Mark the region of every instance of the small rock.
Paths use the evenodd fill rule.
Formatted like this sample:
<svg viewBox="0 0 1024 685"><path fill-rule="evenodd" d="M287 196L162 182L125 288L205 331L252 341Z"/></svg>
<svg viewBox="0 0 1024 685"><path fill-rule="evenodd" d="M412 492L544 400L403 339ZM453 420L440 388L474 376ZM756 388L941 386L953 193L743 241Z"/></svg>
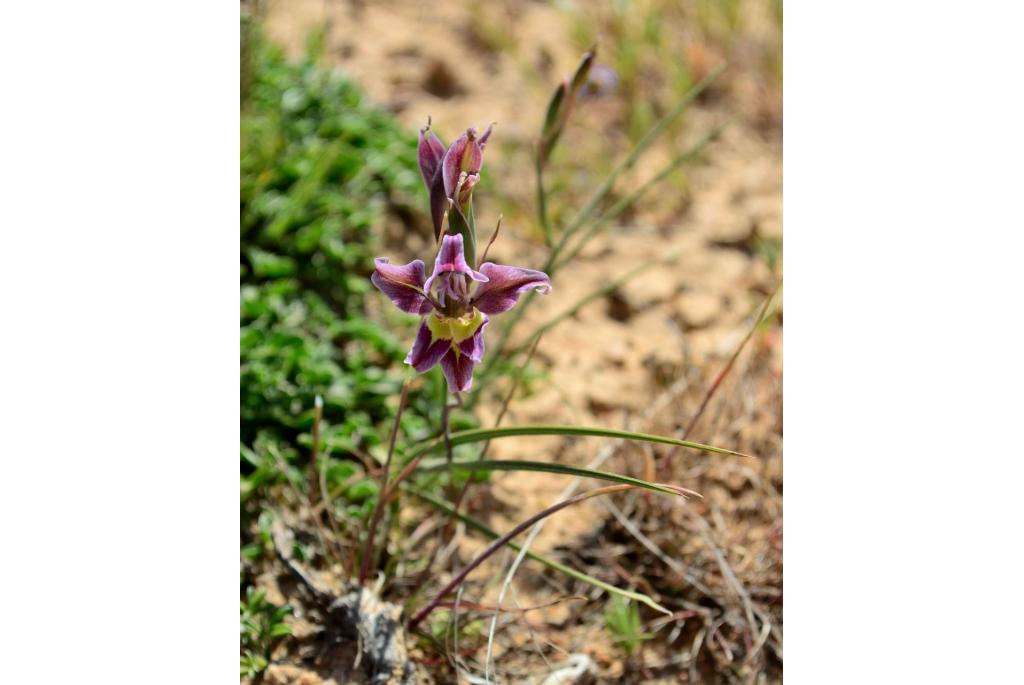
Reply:
<svg viewBox="0 0 1024 685"><path fill-rule="evenodd" d="M632 313L639 311L653 304L665 301L673 297L680 288L680 271L676 264L654 266L643 271L625 283L618 292Z"/></svg>
<svg viewBox="0 0 1024 685"><path fill-rule="evenodd" d="M722 303L719 297L710 293L702 291L689 291L679 296L675 310L685 329L690 330L705 328L715 322L722 308Z"/></svg>
<svg viewBox="0 0 1024 685"><path fill-rule="evenodd" d="M590 657L582 653L576 653L570 655L566 666L559 668L554 671L543 680L541 685L572 685L579 682L590 671L592 664Z"/></svg>

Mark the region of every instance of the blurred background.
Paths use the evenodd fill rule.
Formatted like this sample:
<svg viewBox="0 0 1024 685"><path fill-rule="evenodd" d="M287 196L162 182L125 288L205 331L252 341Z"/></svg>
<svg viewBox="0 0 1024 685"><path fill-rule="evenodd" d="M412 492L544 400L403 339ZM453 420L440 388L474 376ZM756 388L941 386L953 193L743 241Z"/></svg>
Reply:
<svg viewBox="0 0 1024 685"><path fill-rule="evenodd" d="M673 434L758 455L751 461L558 437L496 441L491 457L547 459L584 466L601 456L604 470L644 475L698 490L706 500L684 504L629 493L554 517L531 547L614 585L642 590L674 613L671 617L609 597L527 561L516 576L516 603L536 610L503 615L493 645L499 682L542 682L575 654L586 655L591 682L782 682L782 305L782 3L774 0L559 2L270 0L242 4L241 101L241 337L242 677L267 682L343 682L355 677L309 646L316 627L277 577L269 535L273 516L300 509L317 394L323 398L324 487L331 495L331 539L340 559L353 547L377 494L375 467L382 459L415 324L371 288L372 257L404 263L434 249L426 194L416 163L417 131L431 117L434 131L448 144L469 127L496 124L473 199L482 241L503 214L502 232L489 255L495 262L541 268L548 253L536 213L534 150L551 93L594 45L597 65L545 172L551 221L556 228L570 223L600 183L703 78L725 69L617 181L601 206L611 209L654 178L658 182L608 219L553 278L553 292L533 304L509 339L510 357L498 359L472 408L453 417L455 428L493 425L512 387L505 424L569 423ZM441 574L463 565L484 543L460 526L439 557L432 546L442 518L415 503L394 514L395 541L386 551L383 597L401 603L432 582L416 575L429 567ZM543 474L494 475L470 491L462 508L500 532L557 500L568 480ZM454 650L450 612L438 612L429 636L411 647L417 666L439 682L456 682L458 669L481 674L489 613L462 617ZM434 371L413 383L401 430L408 437L436 435L444 387ZM499 555L466 584L465 599L493 606L509 559ZM545 330L520 382L513 380L533 331ZM309 563L342 576L338 561L310 547ZM489 345L502 332L500 318L488 330ZM702 144L686 165L672 162Z"/></svg>

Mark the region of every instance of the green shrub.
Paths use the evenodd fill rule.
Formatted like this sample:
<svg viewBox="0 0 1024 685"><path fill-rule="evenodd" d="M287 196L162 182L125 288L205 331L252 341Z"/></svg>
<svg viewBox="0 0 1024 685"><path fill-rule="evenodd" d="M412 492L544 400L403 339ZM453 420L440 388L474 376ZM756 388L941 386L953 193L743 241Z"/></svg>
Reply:
<svg viewBox="0 0 1024 685"><path fill-rule="evenodd" d="M324 400L321 453L345 462L358 452L377 454L388 434L404 372L403 362L415 319L406 316L379 327L366 318L366 299L372 288L369 277L385 219L422 216L427 205L416 162L416 135L399 127L387 113L369 104L356 86L310 57L293 63L280 50L256 38L249 47L247 94L241 117L241 379L242 502L247 520L259 512L259 505L244 509L267 484L281 480L283 464L296 485L305 482L300 470L307 464L315 396ZM403 435L426 435L437 427L437 400L443 391L432 374L411 397L403 422ZM349 494L357 514L365 510L376 494L363 469L328 461L328 482ZM410 325L405 336L402 321Z"/></svg>

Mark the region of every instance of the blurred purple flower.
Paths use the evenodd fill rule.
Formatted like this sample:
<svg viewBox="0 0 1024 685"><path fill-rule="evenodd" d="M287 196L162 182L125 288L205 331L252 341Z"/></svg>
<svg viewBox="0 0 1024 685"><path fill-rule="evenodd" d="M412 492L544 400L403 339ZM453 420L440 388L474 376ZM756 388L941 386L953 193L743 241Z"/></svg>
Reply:
<svg viewBox="0 0 1024 685"><path fill-rule="evenodd" d="M490 320L489 316L511 310L523 293L533 289L545 295L551 288L549 278L544 272L484 262L478 271L471 268L465 260L462 235L444 235L431 277L426 278L423 260L417 260L401 266L390 264L388 258L377 258L371 280L401 311L424 316L415 341L405 361L422 374L439 362L451 392L465 392L471 388L473 367L481 361L484 351L483 332Z"/></svg>
<svg viewBox="0 0 1024 685"><path fill-rule="evenodd" d="M619 80L617 73L609 66L601 64L595 64L590 70L588 74L587 79L580 91L581 99L592 98L598 99L607 97L614 93L617 87Z"/></svg>

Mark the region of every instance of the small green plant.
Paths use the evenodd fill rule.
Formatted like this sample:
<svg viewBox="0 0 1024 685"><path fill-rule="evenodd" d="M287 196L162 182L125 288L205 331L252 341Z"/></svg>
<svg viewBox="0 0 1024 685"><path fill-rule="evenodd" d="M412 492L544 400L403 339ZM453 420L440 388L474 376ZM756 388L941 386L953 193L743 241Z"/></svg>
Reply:
<svg viewBox="0 0 1024 685"><path fill-rule="evenodd" d="M642 631L639 610L637 605L618 595L614 595L603 613L606 628L612 636L615 642L621 646L628 655L632 655L639 647L643 641L650 639L653 635Z"/></svg>
<svg viewBox="0 0 1024 685"><path fill-rule="evenodd" d="M276 606L266 600L266 590L257 590L251 586L247 588L245 600L240 603L240 642L241 646L240 665L240 675L244 678L252 678L264 670L270 662L273 649L283 637L291 634L290 626L283 619L293 611L289 605Z"/></svg>

